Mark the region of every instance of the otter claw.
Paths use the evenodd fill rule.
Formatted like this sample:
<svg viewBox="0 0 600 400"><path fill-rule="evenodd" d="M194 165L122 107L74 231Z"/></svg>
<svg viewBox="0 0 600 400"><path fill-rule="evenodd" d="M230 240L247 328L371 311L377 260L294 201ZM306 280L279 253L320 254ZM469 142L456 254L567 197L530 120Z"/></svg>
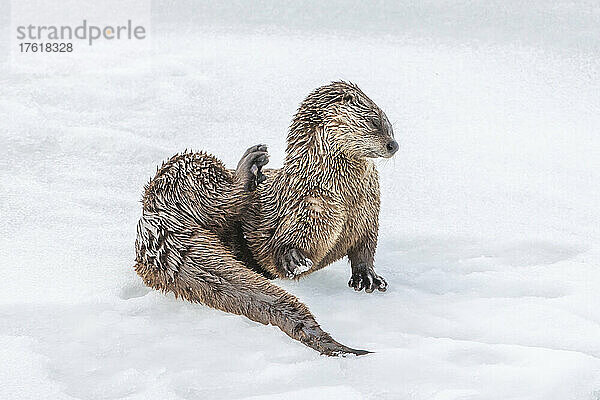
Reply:
<svg viewBox="0 0 600 400"><path fill-rule="evenodd" d="M296 267L293 272L295 274L293 275L298 275L309 270L313 265L313 261L308 258L305 259L305 264L301 264L297 266Z"/></svg>
<svg viewBox="0 0 600 400"><path fill-rule="evenodd" d="M348 286L354 288L355 291L360 291L364 288L366 293L372 293L376 289L382 292L387 291L387 283L384 278L376 274L372 266L369 266L363 262L352 268L352 275L348 283Z"/></svg>
<svg viewBox="0 0 600 400"><path fill-rule="evenodd" d="M281 266L283 267L286 278L292 279L297 276L301 274L310 270L314 265L313 261L305 256L300 250L296 249L291 249L284 254L281 260Z"/></svg>

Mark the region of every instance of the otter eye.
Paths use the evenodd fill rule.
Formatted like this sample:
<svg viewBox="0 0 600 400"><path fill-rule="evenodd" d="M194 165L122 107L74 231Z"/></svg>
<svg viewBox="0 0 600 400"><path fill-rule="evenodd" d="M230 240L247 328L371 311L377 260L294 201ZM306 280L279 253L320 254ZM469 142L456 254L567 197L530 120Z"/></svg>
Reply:
<svg viewBox="0 0 600 400"><path fill-rule="evenodd" d="M349 104L353 102L354 100L354 96L350 93L345 93L342 97L342 101L347 104Z"/></svg>
<svg viewBox="0 0 600 400"><path fill-rule="evenodd" d="M370 122L376 129L380 129L381 127L381 122L379 118L377 117L372 117L370 118Z"/></svg>

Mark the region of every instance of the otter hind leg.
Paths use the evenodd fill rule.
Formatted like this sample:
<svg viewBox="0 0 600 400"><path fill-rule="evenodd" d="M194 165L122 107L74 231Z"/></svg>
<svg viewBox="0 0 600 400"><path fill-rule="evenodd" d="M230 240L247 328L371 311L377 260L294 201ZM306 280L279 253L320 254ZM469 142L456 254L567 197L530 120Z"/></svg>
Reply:
<svg viewBox="0 0 600 400"><path fill-rule="evenodd" d="M245 316L254 321L264 324L271 324L278 327L289 336L318 351L322 354L331 356L351 354L361 355L369 352L362 350L356 350L343 345L332 339L330 335L321 329L309 309L294 296L269 282L266 278L245 267L242 263L235 259L232 253L223 245L215 234L209 231L203 231L192 238L192 243L184 257L183 263L168 289L192 302L198 302L223 311Z"/></svg>
<svg viewBox="0 0 600 400"><path fill-rule="evenodd" d="M244 183L244 188L249 191L254 191L258 185L264 181L266 177L262 172L262 167L266 165L269 159L267 150L267 146L263 144L259 144L251 147L247 150L240 160L236 169L235 174L240 181Z"/></svg>

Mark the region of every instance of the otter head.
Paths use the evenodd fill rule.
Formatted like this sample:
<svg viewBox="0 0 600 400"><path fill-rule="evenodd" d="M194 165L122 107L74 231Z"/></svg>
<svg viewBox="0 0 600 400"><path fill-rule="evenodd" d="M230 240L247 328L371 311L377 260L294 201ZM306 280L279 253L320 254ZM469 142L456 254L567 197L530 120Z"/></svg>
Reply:
<svg viewBox="0 0 600 400"><path fill-rule="evenodd" d="M312 92L302 103L294 119L289 136L290 141L296 141L298 133L312 131L318 146L322 146L326 152L341 152L352 158L390 158L395 154L399 146L395 140L392 127L385 113L367 96L356 85L340 81L323 86Z"/></svg>
<svg viewBox="0 0 600 400"><path fill-rule="evenodd" d="M394 137L393 129L385 113L367 96L356 85L339 82L333 84L342 90L341 99L330 106L324 123L330 137L344 153L356 157L379 158L377 157L390 158L395 154L399 147Z"/></svg>

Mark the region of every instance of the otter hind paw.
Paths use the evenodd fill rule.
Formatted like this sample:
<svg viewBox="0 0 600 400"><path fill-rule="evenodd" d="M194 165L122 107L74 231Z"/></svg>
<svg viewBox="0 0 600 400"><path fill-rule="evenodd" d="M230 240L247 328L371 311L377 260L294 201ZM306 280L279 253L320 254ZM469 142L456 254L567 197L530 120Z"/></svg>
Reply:
<svg viewBox="0 0 600 400"><path fill-rule="evenodd" d="M371 293L376 289L384 293L387 289L387 283L384 278L376 274L372 266L369 266L364 263L360 263L357 267L353 267L352 271L352 275L348 283L348 286L354 288L355 291L360 291L364 288L366 293Z"/></svg>
<svg viewBox="0 0 600 400"><path fill-rule="evenodd" d="M285 276L291 279L309 270L313 267L314 263L311 259L306 257L300 250L294 248L289 250L285 252L281 260L281 265L283 268Z"/></svg>
<svg viewBox="0 0 600 400"><path fill-rule="evenodd" d="M266 145L260 144L249 148L242 157L236 169L236 174L244 183L244 188L247 190L252 191L256 189L259 184L265 181L266 177L262 171L262 167L268 163L269 159Z"/></svg>

